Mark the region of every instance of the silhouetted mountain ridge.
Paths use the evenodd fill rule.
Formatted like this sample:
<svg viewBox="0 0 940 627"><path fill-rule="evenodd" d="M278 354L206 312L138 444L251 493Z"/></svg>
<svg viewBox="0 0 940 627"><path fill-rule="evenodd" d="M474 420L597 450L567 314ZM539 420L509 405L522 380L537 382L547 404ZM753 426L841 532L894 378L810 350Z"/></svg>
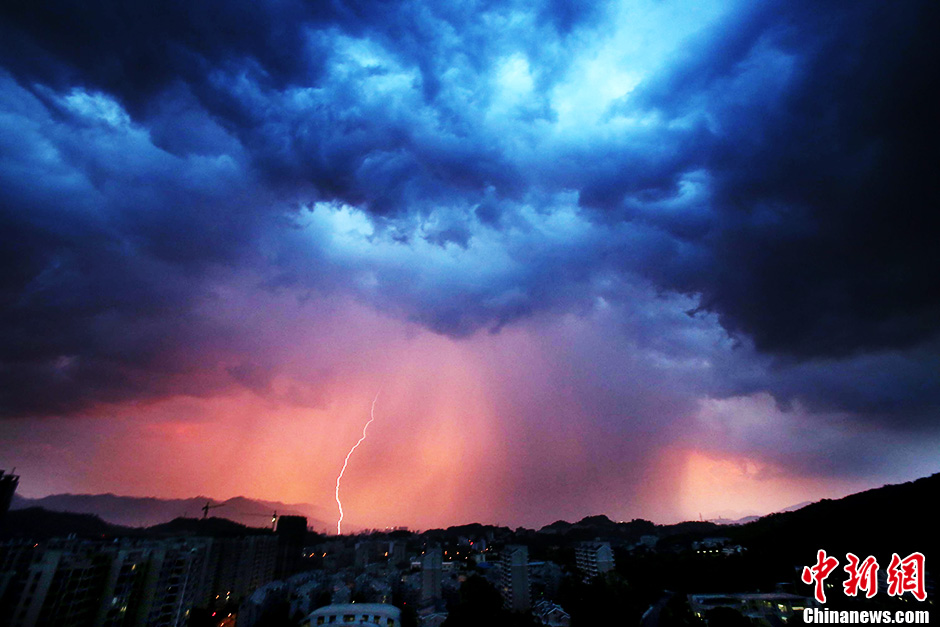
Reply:
<svg viewBox="0 0 940 627"><path fill-rule="evenodd" d="M196 536L231 537L249 535L258 535L272 533L269 529L248 526L222 518L197 519L180 517L169 522L150 527L146 530L151 534L175 536Z"/></svg>
<svg viewBox="0 0 940 627"><path fill-rule="evenodd" d="M914 481L876 488L834 500L828 499L797 507L794 511L775 513L745 524L724 526L706 521L690 521L669 525L658 525L643 519L617 523L604 515L588 516L574 523L558 520L537 530L516 529L516 536L559 536L565 543L598 538L627 543L636 543L644 536L658 536L661 549L706 536L721 536L759 552L800 555L811 554L823 547L831 554L849 552L871 554L885 560L893 552L907 554L917 551L933 555L937 544L933 506L940 495L940 473ZM5 535L17 530L40 537L74 534L91 537L150 533L174 535L241 535L247 533L264 533L270 524L268 507L273 503L238 497L224 501L221 507L209 511L215 516L203 521L200 516L173 516L147 527L120 525L89 512L65 513L22 505L48 500L61 506L84 507L117 506L128 504L141 508L154 507L157 514L167 502L202 507L208 499L201 497L172 501L150 498L123 497L109 495L59 495L36 500L18 499L3 525ZM424 532L431 536L482 536L488 531L511 532L508 527L471 523ZM229 515L245 512L250 506L258 512L244 515L244 521L227 520L220 515L227 507ZM288 507L277 514L293 513ZM134 513L127 513L123 518L133 517Z"/></svg>
<svg viewBox="0 0 940 627"><path fill-rule="evenodd" d="M319 508L306 503L294 504L254 499L239 496L224 500L220 500L199 496L183 499L164 499L153 497L132 497L107 494L59 494L33 499L16 496L12 506L13 510L31 507L40 507L50 511L92 514L109 523L122 526L143 528L166 523L178 518L200 518L207 502L211 503L210 516L229 519L249 527L271 526L272 514L307 516L308 526L321 530L332 528L333 524L326 522L321 518L327 514ZM356 529L355 525L349 525L349 529Z"/></svg>
<svg viewBox="0 0 940 627"><path fill-rule="evenodd" d="M11 510L5 515L0 523L0 537L16 537L40 540L55 537L66 537L72 535L83 538L111 537L126 534L136 530L111 524L92 514L50 511L39 507L30 507L25 509Z"/></svg>
<svg viewBox="0 0 940 627"><path fill-rule="evenodd" d="M0 538L27 538L33 540L72 536L80 538L93 539L120 537L138 537L171 536L228 537L271 534L270 528L249 527L223 518L177 518L169 522L144 528L123 526L111 524L92 514L52 511L37 507L31 507L26 509L10 510L0 524Z"/></svg>
<svg viewBox="0 0 940 627"><path fill-rule="evenodd" d="M829 551L880 553L924 551L936 546L935 531L936 522L931 509L940 496L940 473L906 483L882 486L834 500L824 499L815 503L802 503L742 524L722 525L707 521L690 521L669 525L658 525L641 519L617 523L602 515L588 516L575 523L559 520L540 528L539 533L559 535L568 540L589 540L597 538L635 542L645 535L653 535L675 542L709 536L727 537L731 540L775 551L783 546L786 551L805 553L809 547L825 548Z"/></svg>
<svg viewBox="0 0 940 627"><path fill-rule="evenodd" d="M863 557L870 554L882 559L894 552L905 555L915 551L936 555L937 540L936 535L937 521L933 508L940 495L940 473L914 481L881 487L850 495L836 500L824 499L794 511L771 514L748 524L724 529L724 533L737 541L768 550L802 553L825 548L830 554L852 552Z"/></svg>

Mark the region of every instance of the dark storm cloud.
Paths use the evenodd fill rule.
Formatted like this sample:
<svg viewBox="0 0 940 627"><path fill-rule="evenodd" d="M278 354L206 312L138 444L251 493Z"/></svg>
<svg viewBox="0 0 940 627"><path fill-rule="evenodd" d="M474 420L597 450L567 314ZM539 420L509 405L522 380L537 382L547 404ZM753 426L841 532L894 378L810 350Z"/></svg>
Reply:
<svg viewBox="0 0 940 627"><path fill-rule="evenodd" d="M61 111L51 110L6 77L0 77L4 114L0 122L3 158L0 162L0 227L4 270L0 284L0 371L3 377L0 408L3 414L71 413L90 403L148 397L171 392L204 393L218 386L210 373L201 373L205 358L218 359L237 347L241 340L196 310L210 296L193 280L223 273L226 261L245 250L244 241L257 219L245 213L244 194L248 194L231 161L197 157L181 159L154 148L143 131L130 127L111 100L77 91L60 100Z"/></svg>
<svg viewBox="0 0 940 627"><path fill-rule="evenodd" d="M913 349L885 351L855 356L848 359L817 359L794 363L790 360L770 365L756 376L732 367L726 374L725 382L738 393L752 393L759 390L771 391L783 409L789 409L795 401L816 412L846 411L872 422L888 423L900 428L917 428L936 425L936 413L940 403L940 354L935 341Z"/></svg>
<svg viewBox="0 0 940 627"><path fill-rule="evenodd" d="M794 398L878 414L907 403L926 417L938 391L922 374L932 369L940 299L936 170L938 78L937 5L862 2L824 11L809 3L771 3L726 13L650 61L641 53L680 27L661 17L659 34L630 53L614 53L591 84L589 63L604 59L598 44L642 35L647 5L623 17L594 4L550 2L537 9L500 3L309 3L287 2L172 3L137 7L115 2L5 3L0 24L4 125L0 199L3 329L0 371L6 384L0 408L4 414L70 413L92 402L215 388L234 382L263 392L272 374L237 332L210 316L213 285L249 275L267 289L349 290L375 306L455 337L500 327L540 312L585 311L601 298L628 303L634 275L697 299L690 308L715 313L723 326L778 360L741 375L742 356L732 357L711 388L731 395L769 389L783 402ZM594 114L590 109L622 69L624 87ZM668 325L652 318L641 329L653 338ZM202 367L214 373L195 384L188 375ZM854 379L878 381L857 396Z"/></svg>
<svg viewBox="0 0 940 627"><path fill-rule="evenodd" d="M502 46L499 20L487 22L480 16L491 10L508 22L513 8L487 2L432 6L416 3L354 2L344 3L262 2L174 3L140 6L103 1L89 4L55 3L41 7L18 2L5 6L3 25L5 67L27 87L37 82L63 90L77 85L106 92L116 98L139 122L148 123L175 98L194 100L212 120L243 140L254 162L274 184L290 187L308 182L322 198L342 200L377 213L401 212L411 204L439 202L451 195L477 189L488 182L498 183L505 193L521 192L517 167L475 134L474 121L461 113L468 103L438 98L440 74L449 71L456 55L473 73L485 73ZM367 79L390 73L386 58L346 73L346 68L328 67L340 36L370 41L390 50L393 62L415 72L413 80L425 103L361 102ZM524 45L537 56L540 33L563 33L592 15L591 3L554 2L540 10ZM168 137L156 136L158 145L173 150L191 134L185 124ZM435 120L420 120L407 106L433 103ZM304 103L291 102L290 89L311 89ZM421 137L414 132L439 123L447 132Z"/></svg>
<svg viewBox="0 0 940 627"><path fill-rule="evenodd" d="M674 284L702 294L702 307L718 312L725 328L750 334L760 350L802 357L844 356L868 350L911 347L936 335L940 318L940 250L936 245L940 196L933 181L940 158L940 128L935 109L940 96L940 51L934 34L940 22L936 3L893 5L856 2L833 11L811 3L787 3L759 9L708 39L689 54L687 63L641 90L642 101L673 119L689 116L704 130L689 151L698 166L709 173L713 192L710 232L692 240L706 250L711 261L698 272L688 271Z"/></svg>
<svg viewBox="0 0 940 627"><path fill-rule="evenodd" d="M282 85L298 76L316 71L316 62L305 54L301 24L331 17L330 4L281 1L274 3L238 2L204 2L126 3L104 0L81 3L62 1L38 5L17 0L4 5L2 27L5 44L1 58L7 69L28 82L39 81L60 88L83 84L116 94L134 112L144 111L163 88L180 80L205 86L207 74L231 64L254 64L264 69L258 74L275 85Z"/></svg>

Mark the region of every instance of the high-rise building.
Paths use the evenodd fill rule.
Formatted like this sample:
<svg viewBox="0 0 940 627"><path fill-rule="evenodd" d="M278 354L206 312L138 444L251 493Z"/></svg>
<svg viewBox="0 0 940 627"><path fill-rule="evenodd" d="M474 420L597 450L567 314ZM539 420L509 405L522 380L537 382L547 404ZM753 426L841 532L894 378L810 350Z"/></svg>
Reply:
<svg viewBox="0 0 940 627"><path fill-rule="evenodd" d="M0 521L4 516L11 506L13 497L17 488L19 479L17 475L0 470Z"/></svg>
<svg viewBox="0 0 940 627"><path fill-rule="evenodd" d="M209 555L207 597L204 602L211 604L241 599L256 589L274 580L278 549L277 538L272 535L248 535L231 537L216 537L211 539L211 546Z"/></svg>
<svg viewBox="0 0 940 627"><path fill-rule="evenodd" d="M190 611L197 601L205 581L205 559L209 546L208 541L200 539L172 540L126 540L108 542L76 540L52 540L43 544L7 543L0 545L0 580L4 581L0 595L0 624L16 627L33 627L47 625L85 627L182 627L187 624Z"/></svg>
<svg viewBox="0 0 940 627"><path fill-rule="evenodd" d="M518 545L508 545L501 551L500 570L500 590L503 597L505 608L515 611L524 611L530 609L530 590L528 566L528 550L526 546Z"/></svg>
<svg viewBox="0 0 940 627"><path fill-rule="evenodd" d="M128 624L152 627L179 627L188 623L190 610L204 597L207 581L207 561L210 543L204 539L166 540L155 542L149 549L149 558L140 596L136 610L136 621Z"/></svg>
<svg viewBox="0 0 940 627"><path fill-rule="evenodd" d="M422 602L426 603L430 603L441 599L442 593L442 549L439 547L428 547L422 557Z"/></svg>
<svg viewBox="0 0 940 627"><path fill-rule="evenodd" d="M307 533L307 519L303 516L289 516L285 515L277 518L276 532L278 545L278 553L275 571L275 579L280 580L288 577L300 571L303 563L303 549Z"/></svg>
<svg viewBox="0 0 940 627"><path fill-rule="evenodd" d="M610 571L614 569L614 558L613 551L609 542L591 541L593 542L581 542L576 548L576 563L585 581Z"/></svg>
<svg viewBox="0 0 940 627"><path fill-rule="evenodd" d="M389 563L396 566L406 561L407 560L406 543L402 540L398 540L389 542L387 554Z"/></svg>
<svg viewBox="0 0 940 627"><path fill-rule="evenodd" d="M99 605L108 566L107 557L77 545L62 545L37 551L24 573L19 573L23 579L19 597L13 605L9 624L13 627L31 627L39 625L83 626L93 624Z"/></svg>
<svg viewBox="0 0 940 627"><path fill-rule="evenodd" d="M372 542L366 541L360 541L355 544L354 551L354 567L359 568L364 568L370 564L372 560L372 555L374 551L374 546Z"/></svg>
<svg viewBox="0 0 940 627"><path fill-rule="evenodd" d="M143 589L150 560L150 551L142 546L123 546L114 550L104 583L103 600L99 608L95 624L104 627L121 627L134 621L129 617L136 614L137 605L142 595L152 596L154 591Z"/></svg>

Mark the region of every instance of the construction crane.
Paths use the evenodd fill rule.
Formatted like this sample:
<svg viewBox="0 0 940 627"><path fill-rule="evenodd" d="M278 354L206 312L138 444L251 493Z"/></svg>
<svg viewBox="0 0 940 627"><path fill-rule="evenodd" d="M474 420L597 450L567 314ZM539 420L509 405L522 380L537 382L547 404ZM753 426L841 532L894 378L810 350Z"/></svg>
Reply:
<svg viewBox="0 0 940 627"><path fill-rule="evenodd" d="M273 513L269 514L263 514L256 512L229 512L228 515L230 520L233 520L237 518L241 518L243 516L271 516L271 531L274 531L277 527L277 509Z"/></svg>
<svg viewBox="0 0 940 627"><path fill-rule="evenodd" d="M221 503L213 505L210 501L207 501L205 505L201 508L203 512L203 517L204 521L208 516L209 509L219 508L217 507L223 507L226 503Z"/></svg>
<svg viewBox="0 0 940 627"><path fill-rule="evenodd" d="M207 519L209 510L212 509L222 507L226 505L226 503L212 504L208 500L205 505L201 508L203 512L203 519ZM269 516L267 514L248 512L230 512L229 516L235 517L248 516ZM272 530L275 530L278 518L276 509L271 515Z"/></svg>
<svg viewBox="0 0 940 627"><path fill-rule="evenodd" d="M234 516L248 516L252 517L257 516L267 516L267 514L248 512L238 512L231 514ZM271 515L272 530L275 530L278 517L276 509Z"/></svg>

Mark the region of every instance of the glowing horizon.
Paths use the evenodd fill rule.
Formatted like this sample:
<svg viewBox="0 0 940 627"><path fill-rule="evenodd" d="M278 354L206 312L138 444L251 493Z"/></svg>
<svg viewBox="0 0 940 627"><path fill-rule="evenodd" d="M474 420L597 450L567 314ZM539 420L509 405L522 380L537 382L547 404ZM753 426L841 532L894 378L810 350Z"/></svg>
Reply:
<svg viewBox="0 0 940 627"><path fill-rule="evenodd" d="M166 495L242 495L315 504L327 528L355 525L429 527L470 520L536 525L594 514L662 521L742 514L928 475L940 469L940 249L937 244L935 77L937 5L919 0L901 7L865 0L821 11L807 0L761 3L678 0L506 3L312 3L295 1L160 6L52 2L0 5L2 34L13 43L0 51L0 418L0 467L18 467L22 493L95 492ZM382 381L382 420L362 426L362 411ZM369 453L345 470L360 443Z"/></svg>

